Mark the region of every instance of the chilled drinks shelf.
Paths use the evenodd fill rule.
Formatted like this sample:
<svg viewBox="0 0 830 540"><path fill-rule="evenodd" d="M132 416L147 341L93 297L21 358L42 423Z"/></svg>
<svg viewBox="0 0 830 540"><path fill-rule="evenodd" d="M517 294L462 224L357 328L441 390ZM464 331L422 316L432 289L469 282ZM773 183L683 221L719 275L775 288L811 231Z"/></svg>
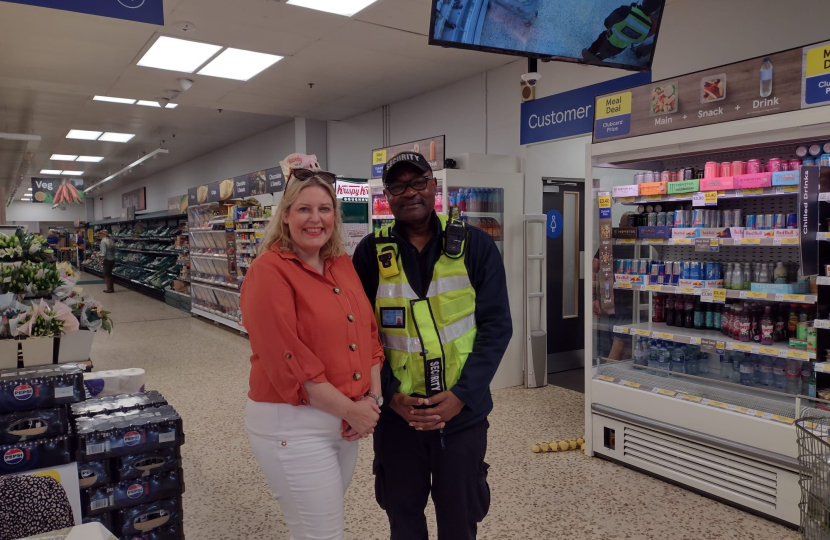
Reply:
<svg viewBox="0 0 830 540"><path fill-rule="evenodd" d="M765 301L772 302L780 302L810 304L815 304L817 300L817 295L805 294L807 295L795 294L767 293L742 290L737 290L725 289L727 298ZM614 289L657 292L672 294L692 294L698 296L705 296L712 293L717 289L683 287L660 285L645 285L625 283L614 283Z"/></svg>

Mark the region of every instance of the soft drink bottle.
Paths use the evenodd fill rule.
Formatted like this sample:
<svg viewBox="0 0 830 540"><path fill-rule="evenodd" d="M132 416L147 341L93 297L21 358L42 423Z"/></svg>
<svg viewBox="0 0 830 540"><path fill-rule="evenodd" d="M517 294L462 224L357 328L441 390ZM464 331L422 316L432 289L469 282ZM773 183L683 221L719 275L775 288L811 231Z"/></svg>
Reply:
<svg viewBox="0 0 830 540"><path fill-rule="evenodd" d="M764 314L761 320L760 337L760 342L764 345L770 345L774 343L774 336L775 326L772 319L771 310L771 306L766 306Z"/></svg>
<svg viewBox="0 0 830 540"><path fill-rule="evenodd" d="M782 389L786 388L787 382L786 374L786 370L787 362L783 359L777 359L773 365L773 375L775 387Z"/></svg>
<svg viewBox="0 0 830 540"><path fill-rule="evenodd" d="M764 98L769 97L772 93L773 67L769 58L765 58L760 70L760 96Z"/></svg>
<svg viewBox="0 0 830 540"><path fill-rule="evenodd" d="M740 384L747 386L755 386L755 366L750 357L751 356L745 354L740 362Z"/></svg>

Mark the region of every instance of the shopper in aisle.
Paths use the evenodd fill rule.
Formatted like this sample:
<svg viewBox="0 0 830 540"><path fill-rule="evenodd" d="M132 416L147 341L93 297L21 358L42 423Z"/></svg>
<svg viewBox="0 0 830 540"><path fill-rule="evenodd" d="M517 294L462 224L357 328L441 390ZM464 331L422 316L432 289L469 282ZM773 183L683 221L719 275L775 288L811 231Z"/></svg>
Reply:
<svg viewBox="0 0 830 540"><path fill-rule="evenodd" d="M252 350L249 398L246 409L246 426L251 447L283 512L285 520L294 540L342 540L344 527L343 499L356 465L359 438L372 434L379 418L381 399L380 371L383 355L372 310L341 240L342 222L339 205L333 187L334 175L303 170L292 171L276 214L265 231L265 238L242 286L241 307Z"/></svg>
<svg viewBox="0 0 830 540"><path fill-rule="evenodd" d="M106 229L103 229L98 232L100 243L99 257L102 261L103 270L103 274L106 286L105 293L114 293L113 274L115 263L116 248L113 240Z"/></svg>
<svg viewBox="0 0 830 540"><path fill-rule="evenodd" d="M48 244L51 249L56 249L60 241L60 239L55 230L49 229L46 240Z"/></svg>
<svg viewBox="0 0 830 540"><path fill-rule="evenodd" d="M385 405L374 438L377 503L388 513L392 540L422 540L428 537L424 512L430 493L435 504L439 539L474 540L478 526L489 510L490 496L485 459L489 414L493 407L489 387L513 333L503 262L495 242L484 231L437 216L434 206L437 184L427 160L419 153L405 152L390 159L383 169L383 183L395 222L362 240L353 258L365 290L374 307L388 361L382 368Z"/></svg>

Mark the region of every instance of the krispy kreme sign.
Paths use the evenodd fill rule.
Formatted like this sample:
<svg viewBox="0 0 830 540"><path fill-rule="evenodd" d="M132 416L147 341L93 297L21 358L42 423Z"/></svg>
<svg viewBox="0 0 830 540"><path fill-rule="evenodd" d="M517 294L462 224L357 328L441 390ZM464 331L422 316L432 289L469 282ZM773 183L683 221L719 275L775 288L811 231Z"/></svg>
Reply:
<svg viewBox="0 0 830 540"><path fill-rule="evenodd" d="M367 183L356 183L338 180L336 184L336 193L338 199L346 200L352 202L368 202L369 196L369 187Z"/></svg>

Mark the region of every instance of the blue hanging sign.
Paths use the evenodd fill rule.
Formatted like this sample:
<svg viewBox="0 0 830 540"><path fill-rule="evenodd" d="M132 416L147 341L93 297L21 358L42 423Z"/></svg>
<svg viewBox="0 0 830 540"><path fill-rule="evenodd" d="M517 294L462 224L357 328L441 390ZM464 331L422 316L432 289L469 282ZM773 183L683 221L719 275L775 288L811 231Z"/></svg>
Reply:
<svg viewBox="0 0 830 540"><path fill-rule="evenodd" d="M164 20L163 0L0 0L7 2L95 15L163 26Z"/></svg>
<svg viewBox="0 0 830 540"><path fill-rule="evenodd" d="M547 217L547 223L546 230L548 238L555 239L561 236L564 223L562 215L558 210L550 210L546 213Z"/></svg>
<svg viewBox="0 0 830 540"><path fill-rule="evenodd" d="M623 89L651 83L651 73L643 72L554 95L523 103L521 107L521 144L523 145L581 135L590 134L594 126L594 104L597 96Z"/></svg>

